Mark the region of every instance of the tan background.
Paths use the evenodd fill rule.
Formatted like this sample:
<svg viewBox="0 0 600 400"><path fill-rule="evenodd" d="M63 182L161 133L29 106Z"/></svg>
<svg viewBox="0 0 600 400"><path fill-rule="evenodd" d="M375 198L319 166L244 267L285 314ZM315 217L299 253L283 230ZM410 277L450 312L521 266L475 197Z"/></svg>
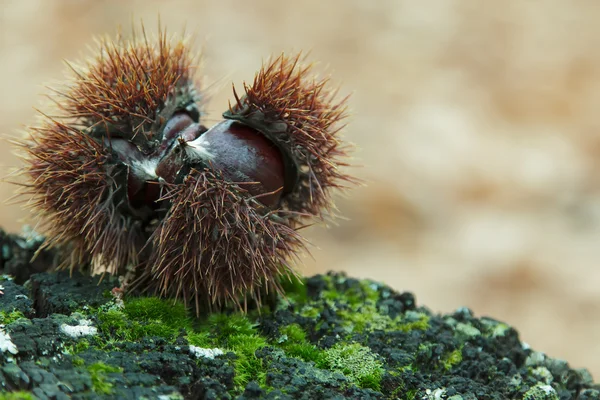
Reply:
<svg viewBox="0 0 600 400"><path fill-rule="evenodd" d="M158 12L169 31L178 32L185 23L205 47L207 82L221 82L210 108L215 121L230 96L229 82L249 81L265 56L285 50L312 49L312 58L329 67L345 93L354 92L351 102L354 117L346 135L362 149L357 155L363 167L356 172L371 182L368 187L355 190L339 204L342 212L351 219L331 229L312 229L310 239L319 246L303 266L306 274L333 269L386 282L397 289L414 291L419 302L439 312L449 312L466 304L479 315L490 315L519 327L523 340L555 357L568 359L574 367L588 367L600 379L600 156L600 1L584 1L368 0L241 1L163 1L3 0L0 12L0 132L13 134L32 121L44 84L62 78L65 67L60 60L80 57L93 35L114 31L114 26L143 18L150 31L155 29ZM0 225L18 231L19 207L1 207ZM0 148L3 165L17 164L4 144ZM3 185L0 192L5 199L13 189Z"/></svg>

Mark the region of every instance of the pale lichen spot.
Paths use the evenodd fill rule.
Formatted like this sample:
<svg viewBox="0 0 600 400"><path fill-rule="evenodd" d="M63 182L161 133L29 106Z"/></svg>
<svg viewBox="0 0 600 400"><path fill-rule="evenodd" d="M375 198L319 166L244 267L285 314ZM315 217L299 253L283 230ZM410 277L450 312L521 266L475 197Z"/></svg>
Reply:
<svg viewBox="0 0 600 400"><path fill-rule="evenodd" d="M65 334L73 338L76 338L84 336L92 336L97 335L98 331L96 327L92 326L92 322L86 319L82 319L79 321L79 325L71 326L73 325L62 324L60 327L60 331Z"/></svg>
<svg viewBox="0 0 600 400"><path fill-rule="evenodd" d="M213 359L217 356L223 355L224 353L222 349L216 348L211 349L209 348L203 348L191 345L189 347L189 351L191 355L195 356L197 358L201 358L199 357Z"/></svg>

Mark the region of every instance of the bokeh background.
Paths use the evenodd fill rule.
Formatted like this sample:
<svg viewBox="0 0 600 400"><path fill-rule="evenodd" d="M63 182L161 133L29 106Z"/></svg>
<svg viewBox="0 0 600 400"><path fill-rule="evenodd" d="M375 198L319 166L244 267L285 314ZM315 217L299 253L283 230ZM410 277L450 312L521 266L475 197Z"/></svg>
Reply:
<svg viewBox="0 0 600 400"><path fill-rule="evenodd" d="M249 81L265 57L283 50L311 50L311 59L322 61L318 69L331 73L344 94L353 93L350 103L353 115L345 136L358 145L356 174L370 183L353 191L339 201L340 212L349 218L328 230L316 228L306 232L316 247L301 269L307 275L332 269L382 281L397 289L415 292L419 302L440 313L468 305L478 315L492 316L518 327L523 340L552 356L566 359L575 367L587 367L600 380L600 24L600 1L516 0L409 0L199 1L0 0L0 133L17 136L25 125L32 123L46 83L61 80L67 70L61 60L81 57L94 35L114 32L118 24L129 30L131 20L144 19L149 31L156 30L157 15L171 32L180 32L184 25L204 49L206 82L214 84L209 118L216 121L231 97L229 82ZM18 232L24 214L17 205L0 207L0 226ZM0 146L1 165L19 165L6 144ZM13 187L0 185L1 199L9 198Z"/></svg>

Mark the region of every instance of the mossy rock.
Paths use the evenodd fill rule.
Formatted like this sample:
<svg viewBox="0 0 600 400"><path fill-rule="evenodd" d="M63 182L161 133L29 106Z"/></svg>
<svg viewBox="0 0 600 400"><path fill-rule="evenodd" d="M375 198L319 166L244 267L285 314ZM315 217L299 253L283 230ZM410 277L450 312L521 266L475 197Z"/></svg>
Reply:
<svg viewBox="0 0 600 400"><path fill-rule="evenodd" d="M600 389L586 370L572 370L565 361L552 359L520 342L517 332L506 324L487 318L475 318L468 309L460 309L449 315L434 315L427 308L417 306L413 294L396 292L384 285L366 280L351 279L341 274L320 275L286 284L287 299L277 298L261 310L247 313L221 312L196 318L181 303L149 297L126 297L122 303L110 294L117 282L64 273L33 274L25 287L6 277L0 280L4 293L0 298L0 399L181 399L332 399L600 399Z"/></svg>

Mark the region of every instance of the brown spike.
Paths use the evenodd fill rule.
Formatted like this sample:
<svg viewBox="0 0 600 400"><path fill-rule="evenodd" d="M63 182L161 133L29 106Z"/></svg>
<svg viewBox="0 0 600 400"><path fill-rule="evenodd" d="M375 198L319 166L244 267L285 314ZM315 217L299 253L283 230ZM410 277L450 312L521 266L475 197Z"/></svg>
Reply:
<svg viewBox="0 0 600 400"><path fill-rule="evenodd" d="M282 275L296 274L288 265L287 259L304 248L303 240L292 227L275 220L272 215L260 213L262 206L237 185L208 170L192 172L182 184L170 186L164 198L173 204L167 216L153 236L153 252L144 277L157 281L161 294L194 301L199 312L199 304L205 300L204 292L213 303L231 303L244 310L239 300L247 301L246 297L255 299L260 291L268 287L277 288L278 280L273 278Z"/></svg>
<svg viewBox="0 0 600 400"><path fill-rule="evenodd" d="M95 271L122 274L133 265L136 284L155 288L158 295L179 298L199 311L206 303L210 309L230 304L246 312L250 301L260 304L262 291L281 294L280 277L296 274L290 264L306 246L299 233L305 217L321 216L332 207L330 191L353 179L343 173L347 149L340 140L341 121L345 118L346 100L336 101L336 91L328 89L328 80L311 77L312 64L304 64L301 53L290 57L283 54L264 64L251 85L243 84L244 96L239 96L235 88L225 120L208 129L199 123L201 97L195 85L196 59L183 39L172 39L159 23L157 38L149 38L144 27L131 41L121 37L99 39L95 56L82 67L67 62L72 77L63 88L51 89L54 111L43 113L40 125L30 129L30 139L20 144L27 165L21 172L27 179L21 192L31 198L29 207L41 213L43 231L49 236L45 246L63 248L70 258L63 263L72 269L90 263Z"/></svg>
<svg viewBox="0 0 600 400"><path fill-rule="evenodd" d="M244 85L245 95L242 100L243 104L225 114L226 118L234 119L254 127L281 147L286 149L292 163L297 166L298 179L295 185L284 198L284 208L304 215L323 216L323 211L329 211L331 205L330 188L344 187L343 182L354 182L355 180L341 171L340 167L347 165L346 159L348 147L341 144L339 136L341 122L346 118L346 108L347 97L336 102L335 97L337 90L327 90L328 78L320 79L311 76L313 64L302 64L303 56L299 53L292 56L281 55L264 65L256 75L252 86ZM269 126L274 126L278 122L284 122L288 129L284 132L271 131Z"/></svg>

